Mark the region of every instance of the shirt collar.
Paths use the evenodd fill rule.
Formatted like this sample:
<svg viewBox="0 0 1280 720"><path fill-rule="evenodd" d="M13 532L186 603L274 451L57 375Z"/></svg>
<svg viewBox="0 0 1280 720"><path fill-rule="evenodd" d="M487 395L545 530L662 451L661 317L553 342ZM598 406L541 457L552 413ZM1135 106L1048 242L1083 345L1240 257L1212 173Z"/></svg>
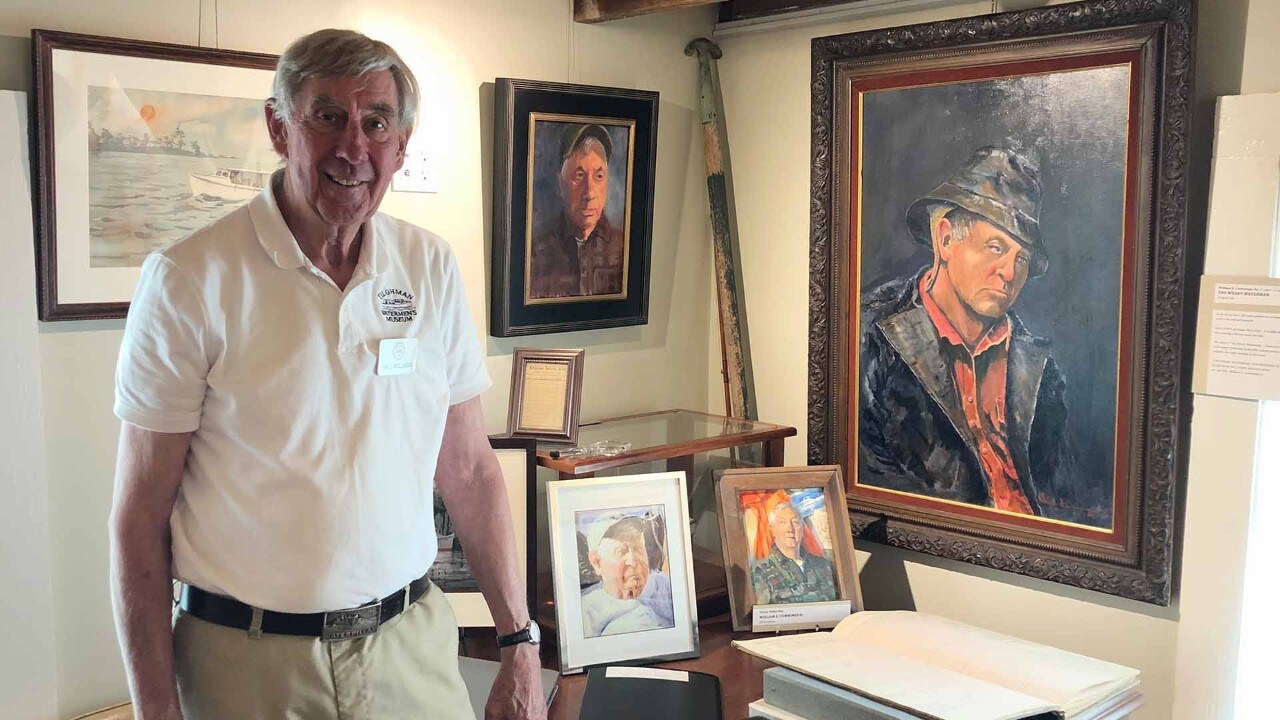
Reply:
<svg viewBox="0 0 1280 720"><path fill-rule="evenodd" d="M274 190L283 171L276 171L261 192L249 203L249 212L260 243L264 250L277 266L285 270L293 270L309 265L310 261L301 249L282 216ZM357 266L357 272L363 269L371 276L379 274L387 265L386 250L377 230L376 215L362 226L363 239Z"/></svg>
<svg viewBox="0 0 1280 720"><path fill-rule="evenodd" d="M929 285L934 271L930 270L922 276L918 289L922 304L941 338L956 346L967 347L958 332L928 291ZM974 357L993 347L1007 343L1011 329L1011 324L1007 315L985 332L972 352Z"/></svg>
<svg viewBox="0 0 1280 720"><path fill-rule="evenodd" d="M580 247L594 240L603 239L606 231L610 226L603 215L597 222L592 231L585 238L579 238L573 226L561 215L561 227L563 236L573 241Z"/></svg>

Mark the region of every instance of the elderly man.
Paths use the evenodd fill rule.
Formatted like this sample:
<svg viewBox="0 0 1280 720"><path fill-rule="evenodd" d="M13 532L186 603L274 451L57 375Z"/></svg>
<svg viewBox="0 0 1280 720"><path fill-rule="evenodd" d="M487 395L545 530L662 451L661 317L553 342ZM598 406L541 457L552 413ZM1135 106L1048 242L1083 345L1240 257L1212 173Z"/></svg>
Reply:
<svg viewBox="0 0 1280 720"><path fill-rule="evenodd" d="M608 163L612 148L612 142L606 129L599 125L571 125L567 126L561 146L561 168L558 176L562 211L550 227L542 229L535 235L532 243L529 281L530 297L534 299L587 296L620 295L624 290L624 271L626 244L623 231L610 223L605 214L608 195Z"/></svg>
<svg viewBox="0 0 1280 720"><path fill-rule="evenodd" d="M833 565L826 557L810 553L804 546L804 521L790 503L779 503L768 514L769 528L774 540L770 554L752 567L752 586L755 596L754 604L782 604L803 602L832 601L837 599Z"/></svg>
<svg viewBox="0 0 1280 720"><path fill-rule="evenodd" d="M670 578L659 569L651 569L646 538L646 520L631 516L609 516L595 521L588 543L590 564L600 581L584 589L581 596L584 633L586 638L674 627L674 609Z"/></svg>
<svg viewBox="0 0 1280 720"><path fill-rule="evenodd" d="M975 152L952 177L910 207L906 221L913 238L933 248L933 263L909 277L894 280L863 295L858 483L1017 513L1069 517L1080 504L1064 481L1069 465L1065 378L1050 354L1049 341L1030 335L1011 309L1028 279L1045 274L1049 263L1038 225L1041 191L1038 169L1018 153L1004 148L984 147Z"/></svg>
<svg viewBox="0 0 1280 720"><path fill-rule="evenodd" d="M140 718L203 720L306 718L472 718L457 665L457 629L446 600L425 576L436 552L432 507L433 483L448 504L500 633L502 668L486 707L486 718L544 718L535 626L530 622L501 475L485 435L479 396L490 384L452 251L438 236L376 212L393 173L401 167L418 106L417 83L394 49L356 33L325 29L294 42L281 57L264 119L284 166L252 202L146 260L126 328L117 374L115 411L123 421L111 523L113 601L135 709ZM171 577L184 582L180 611L170 625Z"/></svg>

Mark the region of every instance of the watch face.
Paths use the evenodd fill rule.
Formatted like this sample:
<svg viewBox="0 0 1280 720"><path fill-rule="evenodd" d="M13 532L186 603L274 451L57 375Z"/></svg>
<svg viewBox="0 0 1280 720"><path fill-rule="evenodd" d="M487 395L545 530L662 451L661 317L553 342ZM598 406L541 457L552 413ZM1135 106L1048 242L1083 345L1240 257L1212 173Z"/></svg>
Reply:
<svg viewBox="0 0 1280 720"><path fill-rule="evenodd" d="M539 644L541 641L541 634L539 626L531 620L528 628L530 639L529 641L534 644Z"/></svg>

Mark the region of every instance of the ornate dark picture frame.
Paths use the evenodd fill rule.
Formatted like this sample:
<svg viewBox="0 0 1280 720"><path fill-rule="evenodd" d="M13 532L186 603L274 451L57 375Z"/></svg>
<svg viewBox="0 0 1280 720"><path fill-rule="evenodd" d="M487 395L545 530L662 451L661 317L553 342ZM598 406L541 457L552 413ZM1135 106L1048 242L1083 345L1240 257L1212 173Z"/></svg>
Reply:
<svg viewBox="0 0 1280 720"><path fill-rule="evenodd" d="M495 82L493 201L490 332L496 338L646 324L648 319L650 257L657 144L658 92L501 78Z"/></svg>
<svg viewBox="0 0 1280 720"><path fill-rule="evenodd" d="M244 155L256 150L266 136L262 110L278 58L274 55L106 37L37 29L32 32L34 80L34 154L38 312L41 321L124 318L140 271L141 257L230 211L273 167L248 168ZM246 114L254 114L254 134L244 132ZM121 119L122 108L132 108L137 117ZM228 191L237 193L236 197L218 195Z"/></svg>
<svg viewBox="0 0 1280 720"><path fill-rule="evenodd" d="M1046 8L819 38L812 43L812 156L808 461L842 465L854 536L869 540L1160 605L1171 602L1176 496L1185 462L1192 327L1186 325L1186 258L1196 254L1186 228L1188 148L1194 61L1194 0L1090 0ZM979 208L979 221L997 215L984 198L966 207L963 198L981 196L981 178L998 177L995 206L1027 211L993 226L1026 250L1027 271L996 318L1008 313L1007 382L999 386L999 438L1010 446L1000 456L1028 505L1000 505L978 448L990 437L960 404L958 365L903 355L904 336L883 311L912 309L916 344L936 346L943 331L922 297L938 274L942 207ZM1105 73L1124 90L1110 123L1094 128L1121 137L1109 174L1087 166L1099 152L1097 133L1061 133L1044 111L1019 122L1019 105L1035 83L1077 72L1065 85L1089 78L1088 92L1106 93ZM1075 444L1049 462L1040 443L1050 436ZM1068 232L1066 219L1098 223L1095 233ZM1045 407L1058 408L1057 424L1036 426ZM1047 246L1052 269L1040 275L1039 252ZM951 204L914 206L941 193ZM878 382L894 372L901 381L892 387ZM1052 97L1062 84L1036 90ZM932 111L955 125L936 125ZM909 265L920 274L900 278ZM900 393L915 382L915 395Z"/></svg>

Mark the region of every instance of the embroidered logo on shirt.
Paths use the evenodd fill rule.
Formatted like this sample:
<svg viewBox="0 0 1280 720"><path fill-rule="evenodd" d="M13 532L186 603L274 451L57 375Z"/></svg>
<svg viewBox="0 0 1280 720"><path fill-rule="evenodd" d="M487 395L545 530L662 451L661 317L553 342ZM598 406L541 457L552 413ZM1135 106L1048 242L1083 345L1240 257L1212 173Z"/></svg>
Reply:
<svg viewBox="0 0 1280 720"><path fill-rule="evenodd" d="M385 320L396 323L409 322L415 318L418 312L412 294L404 290L393 288L388 288L378 293L380 311Z"/></svg>

